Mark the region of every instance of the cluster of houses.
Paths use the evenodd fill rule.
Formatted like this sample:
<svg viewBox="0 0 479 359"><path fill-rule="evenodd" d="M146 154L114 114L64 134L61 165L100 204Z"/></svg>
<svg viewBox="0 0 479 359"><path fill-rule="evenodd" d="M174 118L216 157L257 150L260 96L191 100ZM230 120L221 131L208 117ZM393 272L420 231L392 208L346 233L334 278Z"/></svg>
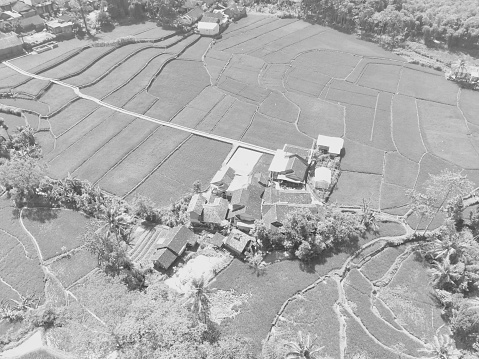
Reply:
<svg viewBox="0 0 479 359"><path fill-rule="evenodd" d="M183 6L186 12L180 19L180 21L183 25L196 28L199 34L206 36L216 36L227 27L229 20L236 20L242 17L246 16L246 8L239 6L233 2L227 7L217 4L216 0L187 0Z"/></svg>

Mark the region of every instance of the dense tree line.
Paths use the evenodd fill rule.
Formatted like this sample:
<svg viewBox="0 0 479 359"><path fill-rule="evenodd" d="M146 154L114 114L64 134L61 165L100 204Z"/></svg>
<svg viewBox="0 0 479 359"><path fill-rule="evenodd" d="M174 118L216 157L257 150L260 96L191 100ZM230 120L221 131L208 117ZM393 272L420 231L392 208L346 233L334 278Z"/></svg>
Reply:
<svg viewBox="0 0 479 359"><path fill-rule="evenodd" d="M426 43L434 39L445 42L449 47L460 46L472 46L477 45L479 38L479 0L464 0L460 1L448 0L303 0L301 4L302 13L306 18L326 24L339 26L349 31L358 30L370 35L379 36L385 35L392 43L408 39L416 39L423 38Z"/></svg>

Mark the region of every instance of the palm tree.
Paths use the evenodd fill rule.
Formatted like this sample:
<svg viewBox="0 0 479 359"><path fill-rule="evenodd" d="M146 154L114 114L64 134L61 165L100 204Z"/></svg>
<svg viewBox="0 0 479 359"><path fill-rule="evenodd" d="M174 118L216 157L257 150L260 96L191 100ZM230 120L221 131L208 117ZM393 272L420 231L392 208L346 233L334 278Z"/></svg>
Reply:
<svg viewBox="0 0 479 359"><path fill-rule="evenodd" d="M443 261L434 261L432 268L428 271L430 271L432 277L431 282L434 288L444 289L447 286L454 286L456 285L454 281L457 277L457 273L455 273L454 269L454 265L451 264L450 259L445 257Z"/></svg>
<svg viewBox="0 0 479 359"><path fill-rule="evenodd" d="M317 355L324 347L319 347L313 343L309 333L304 339L300 330L298 333L298 340L294 342L290 342L285 345L291 350L286 354L285 359L320 359Z"/></svg>
<svg viewBox="0 0 479 359"><path fill-rule="evenodd" d="M191 283L192 288L186 295L186 303L194 314L196 318L204 324L206 324L209 318L210 310L210 304L209 295L211 291L207 286L206 281L203 276L199 278L194 278Z"/></svg>
<svg viewBox="0 0 479 359"><path fill-rule="evenodd" d="M448 335L434 335L434 342L426 344L425 348L418 350L427 354L427 358L440 359L459 359L462 353L456 349L454 343Z"/></svg>

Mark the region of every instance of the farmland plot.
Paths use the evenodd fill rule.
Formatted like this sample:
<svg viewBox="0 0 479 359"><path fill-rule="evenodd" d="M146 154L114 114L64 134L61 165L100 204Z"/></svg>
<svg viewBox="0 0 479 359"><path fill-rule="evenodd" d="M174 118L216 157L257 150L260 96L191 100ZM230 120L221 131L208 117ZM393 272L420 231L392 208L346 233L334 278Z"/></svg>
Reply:
<svg viewBox="0 0 479 359"><path fill-rule="evenodd" d="M269 89L278 91L283 93L284 89L283 82L283 77L286 73L289 68L289 65L277 64L269 64L261 74L259 78L259 84Z"/></svg>
<svg viewBox="0 0 479 359"><path fill-rule="evenodd" d="M345 105L345 129L346 131L345 136L349 139L357 141L367 145L371 144L371 136L375 122L375 109L361 106L353 105Z"/></svg>
<svg viewBox="0 0 479 359"><path fill-rule="evenodd" d="M22 116L18 116L10 114L7 114L1 113L0 117L3 119L4 123L8 128L9 132L13 132L18 126L23 126L27 125L27 123L26 119ZM35 129L37 128L31 125L30 126ZM38 123L37 126L38 128Z"/></svg>
<svg viewBox="0 0 479 359"><path fill-rule="evenodd" d="M461 89L458 103L460 108L463 112L468 122L477 126L479 126L479 118L477 115L479 112L479 94L472 90Z"/></svg>
<svg viewBox="0 0 479 359"><path fill-rule="evenodd" d="M379 208L379 202L381 182L381 176L376 174L372 174L352 172L343 171L341 174L335 189L330 197L330 201L334 202L336 201L340 204L356 205L357 206L363 204L363 199L372 200L370 204L372 208Z"/></svg>
<svg viewBox="0 0 479 359"><path fill-rule="evenodd" d="M197 129L202 131L209 132L213 130L219 122L232 107L238 100L237 100L231 96L225 95L221 100L214 108L210 110L203 120L196 126Z"/></svg>
<svg viewBox="0 0 479 359"><path fill-rule="evenodd" d="M27 82L19 86L14 89L15 92L24 93L28 94L32 96L36 97L40 95L42 91L46 90L50 83L50 81L48 81L37 79L32 78Z"/></svg>
<svg viewBox="0 0 479 359"><path fill-rule="evenodd" d="M221 136L239 140L254 121L253 118L257 110L256 106L237 100L229 109L228 111L215 126L211 133Z"/></svg>
<svg viewBox="0 0 479 359"><path fill-rule="evenodd" d="M280 93L275 92L271 92L259 108L259 112L260 112L270 117L276 118L283 121L293 123L297 121L300 110L300 108L291 101L284 95Z"/></svg>
<svg viewBox="0 0 479 359"><path fill-rule="evenodd" d="M324 98L331 101L346 104L361 106L370 108L375 109L377 102L378 91L374 90L363 87L357 86L344 81L333 80L329 85L327 91L324 92Z"/></svg>
<svg viewBox="0 0 479 359"><path fill-rule="evenodd" d="M254 85L258 85L258 77L262 68L266 65L262 60L254 57L242 54L233 54L226 69L223 71L223 76L242 82L246 84Z"/></svg>
<svg viewBox="0 0 479 359"><path fill-rule="evenodd" d="M121 107L126 110L138 113L144 114L156 104L159 100L151 95L144 90L137 94Z"/></svg>
<svg viewBox="0 0 479 359"><path fill-rule="evenodd" d="M41 102L41 99L40 101L36 101L23 99L0 99L0 104L2 104L32 111L33 112L38 113L42 115L46 115L49 113L49 109L47 104Z"/></svg>
<svg viewBox="0 0 479 359"><path fill-rule="evenodd" d="M322 92L331 79L332 78L319 72L309 70L305 68L299 67L294 67L287 75L285 82L285 88L288 90L309 95L316 98L319 97Z"/></svg>
<svg viewBox="0 0 479 359"><path fill-rule="evenodd" d="M387 151L392 151L397 150L392 138L391 106L392 99L392 95L387 93L382 92L379 93L375 112L373 125L372 134L370 138L371 142L371 146Z"/></svg>
<svg viewBox="0 0 479 359"><path fill-rule="evenodd" d="M54 84L41 96L40 101L48 105L49 107L49 113L52 113L59 109L63 106L77 97L73 90L60 85Z"/></svg>
<svg viewBox="0 0 479 359"><path fill-rule="evenodd" d="M386 182L407 188L413 188L415 184L419 169L419 165L415 162L411 161L406 158L395 152L386 154L385 163L385 172L384 174Z"/></svg>
<svg viewBox="0 0 479 359"><path fill-rule="evenodd" d="M333 78L342 79L348 76L348 75L354 68L360 60L360 57L352 54L332 51L312 51L300 55L292 62L291 66L312 70Z"/></svg>
<svg viewBox="0 0 479 359"><path fill-rule="evenodd" d="M371 64L367 64L357 84L361 86L367 87L387 92L396 93L400 77L400 74L402 70L402 66L392 63L391 65L379 64L369 63Z"/></svg>
<svg viewBox="0 0 479 359"><path fill-rule="evenodd" d="M407 212L408 208L404 207L411 201L406 195L407 188L391 184L384 182L381 188L380 209L388 213L394 214L403 215Z"/></svg>
<svg viewBox="0 0 479 359"><path fill-rule="evenodd" d="M99 106L95 103L84 99L80 99L73 102L61 111L57 113L48 119L51 126L51 130L55 137L59 137L79 122L83 120L95 110Z"/></svg>
<svg viewBox="0 0 479 359"><path fill-rule="evenodd" d="M96 268L98 264L98 259L91 253L84 249L82 249L73 253L69 256L67 256L55 261L49 265L49 268L52 272L59 280L64 287L67 288Z"/></svg>
<svg viewBox="0 0 479 359"><path fill-rule="evenodd" d="M346 139L344 146L345 148L345 155L341 162L341 168L346 171L367 173L381 175L383 171L384 152L369 146L368 146Z"/></svg>

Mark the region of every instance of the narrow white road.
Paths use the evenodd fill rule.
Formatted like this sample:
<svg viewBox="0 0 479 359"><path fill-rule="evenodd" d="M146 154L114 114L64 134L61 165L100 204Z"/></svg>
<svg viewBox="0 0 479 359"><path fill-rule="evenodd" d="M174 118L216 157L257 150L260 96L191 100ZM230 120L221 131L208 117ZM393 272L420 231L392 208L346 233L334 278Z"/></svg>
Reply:
<svg viewBox="0 0 479 359"><path fill-rule="evenodd" d="M41 80L50 81L55 84L72 89L80 98L86 99L94 102L101 106L129 115L165 126L173 128L193 134L226 143L230 143L232 145L246 148L251 150L274 155L275 151L270 149L221 136L216 135L190 128L173 123L160 120L141 114L130 111L111 105L91 96L84 94L76 87L56 79L49 78L28 72L12 64L8 61L3 61L5 65L23 75Z"/></svg>

